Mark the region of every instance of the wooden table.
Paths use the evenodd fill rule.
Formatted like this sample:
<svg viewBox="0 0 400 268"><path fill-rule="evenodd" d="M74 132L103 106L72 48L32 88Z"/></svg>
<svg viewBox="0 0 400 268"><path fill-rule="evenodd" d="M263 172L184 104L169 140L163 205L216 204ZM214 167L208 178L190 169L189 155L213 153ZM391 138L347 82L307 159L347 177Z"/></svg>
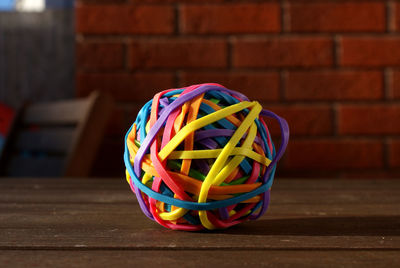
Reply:
<svg viewBox="0 0 400 268"><path fill-rule="evenodd" d="M147 219L140 210L136 199L123 179L0 179L0 267L35 267L76 266L113 267L121 266L140 267L145 264L149 267L158 265L162 267L210 267L227 265L235 267L263 265L272 266L336 267L341 265L371 267L400 267L400 180L322 180L277 179L273 187L270 210L260 220L248 222L223 231L193 233L168 230Z"/></svg>

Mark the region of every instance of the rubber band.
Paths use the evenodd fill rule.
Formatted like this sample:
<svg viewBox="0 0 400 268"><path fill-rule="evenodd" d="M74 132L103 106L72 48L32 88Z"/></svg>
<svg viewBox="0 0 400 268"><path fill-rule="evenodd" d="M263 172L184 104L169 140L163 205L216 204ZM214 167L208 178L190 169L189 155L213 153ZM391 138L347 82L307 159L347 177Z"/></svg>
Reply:
<svg viewBox="0 0 400 268"><path fill-rule="evenodd" d="M205 229L226 228L249 219L253 220L265 213L269 204L270 189L272 185L277 163L282 156L288 143L289 129L285 120L270 111L264 110L258 102L251 102L242 94L225 88L218 84L202 84L178 89L169 89L156 94L153 99L146 103L139 112L135 121L127 133L125 139L124 161L126 168L126 178L132 190L136 194L139 204L145 215L167 228L190 231ZM266 124L260 116L265 116L277 120L280 126L282 136L280 148L276 151Z"/></svg>
<svg viewBox="0 0 400 268"><path fill-rule="evenodd" d="M204 150L182 151L175 151L171 153L168 157L168 159L202 159L215 158L221 153L222 149L215 149L213 150ZM229 156L235 156L237 155L246 156L266 166L268 166L271 162L271 160L262 155L257 153L253 151L249 148L239 147L234 148Z"/></svg>

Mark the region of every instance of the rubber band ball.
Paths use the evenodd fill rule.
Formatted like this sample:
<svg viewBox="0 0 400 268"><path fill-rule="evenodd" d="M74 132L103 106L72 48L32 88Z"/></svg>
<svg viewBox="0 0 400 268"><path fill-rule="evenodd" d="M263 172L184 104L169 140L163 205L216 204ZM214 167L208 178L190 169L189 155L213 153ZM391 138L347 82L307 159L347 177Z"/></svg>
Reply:
<svg viewBox="0 0 400 268"><path fill-rule="evenodd" d="M287 121L270 111L263 109L258 102L250 100L241 93L228 89L218 84L208 83L181 88L165 90L157 94L141 108L136 119L125 136L124 162L126 167L126 178L144 214L164 227L177 230L193 231L219 229L227 228L247 220L256 220L266 212L269 204L270 192L278 160L282 157L288 143L289 129ZM263 117L271 118L279 123L281 132L280 147L276 150Z"/></svg>

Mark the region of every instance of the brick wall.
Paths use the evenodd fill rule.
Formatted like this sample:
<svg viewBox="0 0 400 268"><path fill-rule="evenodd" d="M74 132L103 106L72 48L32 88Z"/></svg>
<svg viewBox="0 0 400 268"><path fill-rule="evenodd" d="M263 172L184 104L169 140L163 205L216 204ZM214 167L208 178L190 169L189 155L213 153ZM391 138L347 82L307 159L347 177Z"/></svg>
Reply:
<svg viewBox="0 0 400 268"><path fill-rule="evenodd" d="M122 174L122 134L134 119L139 107L158 90L204 82L218 82L232 89L241 91L287 119L291 127L291 140L286 156L280 167L279 176L370 177L400 177L400 4L396 1L328 1L301 1L167 0L81 0L76 8L77 52L77 96L84 96L94 89L108 91L119 102L98 160L95 174L110 175ZM271 122L273 134L277 132L276 127Z"/></svg>

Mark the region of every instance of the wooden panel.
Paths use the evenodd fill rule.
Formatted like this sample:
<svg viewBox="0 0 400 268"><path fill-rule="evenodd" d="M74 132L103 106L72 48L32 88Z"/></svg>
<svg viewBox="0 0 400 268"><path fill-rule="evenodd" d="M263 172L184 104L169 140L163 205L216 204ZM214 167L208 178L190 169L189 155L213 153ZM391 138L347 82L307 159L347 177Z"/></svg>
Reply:
<svg viewBox="0 0 400 268"><path fill-rule="evenodd" d="M13 138L7 142L7 155L0 163L2 165L1 172L13 176L88 176L109 117L112 110L113 103L110 96L96 92L92 92L88 98L79 100L60 101L51 103L32 104L27 106L25 110L20 115L19 126L15 128ZM34 151L34 158L27 159L20 157L16 158L12 155L16 155L23 150ZM47 155L58 155L57 160ZM27 167L22 165L27 163ZM43 155L37 154L43 152Z"/></svg>
<svg viewBox="0 0 400 268"><path fill-rule="evenodd" d="M112 178L114 179L106 178L80 178L76 177L72 178L61 178L63 179L55 178L20 178L17 184L15 178L5 177L0 178L1 189L36 189L38 188L43 189L47 189L50 191L53 189L74 189L93 190L92 192L98 190L111 188L112 189L126 189L127 184L125 178Z"/></svg>
<svg viewBox="0 0 400 268"><path fill-rule="evenodd" d="M38 125L47 124L75 124L81 121L89 108L87 104L89 100L85 99L78 100L74 100L64 101L59 101L50 103L46 103L29 105L26 109L23 118L23 123L28 124L40 124Z"/></svg>
<svg viewBox="0 0 400 268"><path fill-rule="evenodd" d="M288 215L273 219L266 217L257 221L248 222L227 230L212 232L183 232L168 230L149 220L138 211L138 207L122 205L81 205L77 204L66 206L52 204L26 206L0 205L0 226L0 248L48 248L71 249L75 248L90 249L110 248L141 249L216 249L224 250L231 249L256 249L260 250L279 249L400 249L400 237L399 230L400 216L357 216L343 217L339 216L325 217L312 217L308 216L298 217Z"/></svg>
<svg viewBox="0 0 400 268"><path fill-rule="evenodd" d="M73 140L75 131L73 127L60 127L56 128L46 128L40 129L36 131L32 131L26 130L19 133L16 139L16 149L19 150L37 151L46 152L57 152L66 154L68 151Z"/></svg>
<svg viewBox="0 0 400 268"><path fill-rule="evenodd" d="M70 153L67 158L67 163L65 168L64 175L68 177L81 176L89 176L90 170L102 138L103 134L114 104L110 96L106 94L101 94L97 92L92 92L88 99L90 110L85 116L81 118L82 122L77 129L77 137L72 144Z"/></svg>
<svg viewBox="0 0 400 268"><path fill-rule="evenodd" d="M0 238L0 248L25 248L96 249L117 248L141 250L157 249L162 250L172 249L235 250L242 249L264 250L335 249L400 249L400 237L399 182L394 180L371 181L367 180L360 184L349 180L346 188L346 181L320 180L280 180L274 186L270 210L260 220L247 222L226 230L193 233L168 230L146 218L140 210L139 206L123 179L103 180L86 180L60 179L55 181L22 179L18 181L4 180L0 188ZM340 186L340 190L328 189Z"/></svg>
<svg viewBox="0 0 400 268"><path fill-rule="evenodd" d="M8 168L7 166L7 174L18 177L29 177L33 175L41 177L49 177L60 176L63 168L65 164L65 161L63 157L50 156L46 156L40 157L41 156L33 157L15 156L11 158Z"/></svg>
<svg viewBox="0 0 400 268"><path fill-rule="evenodd" d="M79 251L77 245L77 249L72 251L64 250L24 250L0 251L0 263L7 264L11 267L29 267L33 266L48 267L99 267L219 267L315 267L396 267L400 266L400 262L399 251L395 250L386 251L354 250L351 251L339 250L328 251L324 250L294 250L290 251L274 250L267 251L247 250L204 251L194 250L167 250L163 251L149 250L144 251L138 250L119 250L115 249L111 251L103 250Z"/></svg>
<svg viewBox="0 0 400 268"><path fill-rule="evenodd" d="M79 267L157 266L164 267L213 267L224 266L241 267L245 266L300 267L380 267L396 267L400 265L400 212L399 208L400 180L366 180L362 181L328 180L277 180L273 189L270 210L261 219L244 223L225 230L194 232L173 231L162 227L144 216L124 179L72 179L0 179L0 264L9 267L56 267L73 265Z"/></svg>
<svg viewBox="0 0 400 268"><path fill-rule="evenodd" d="M382 191L391 190L400 191L400 180L392 179L329 179L325 178L317 179L304 179L276 178L272 188L272 192L279 191L283 191L289 194L296 192L300 193L305 190L308 190L317 192L321 190L331 190L339 193L344 190L354 191L354 194L361 193L366 190ZM32 178L27 179L24 187L31 188L36 184L40 184L41 187L46 188L62 188L66 187L79 188L88 188L93 189L109 187L126 187L126 182L124 178L91 178L93 179L75 177L73 178L65 178L56 181L52 179ZM2 187L15 187L15 179L4 177L0 179ZM94 179L96 183L92 183Z"/></svg>
<svg viewBox="0 0 400 268"><path fill-rule="evenodd" d="M124 184L119 187L120 182L115 179L115 184L104 184L99 186L102 182L97 181L90 183L81 185L82 188L72 186L68 184L64 184L66 188L47 186L43 186L35 183L30 189L25 184L25 180L21 180L16 186L5 186L0 189L0 202L28 202L43 203L50 202L55 203L63 202L63 203L80 201L79 202L97 203L100 200L108 200L112 202L116 200L130 202L136 198L130 189L128 184ZM400 191L392 190L391 189L378 192L371 190L363 191L359 193L349 190L344 190L339 193L331 190L323 190L319 191L311 190L305 190L302 192L297 192L289 193L278 189L274 189L271 195L271 206L291 206L295 205L300 209L305 205L309 205L335 207L344 207L343 210L346 211L346 205L349 204L367 207L376 207L376 205L387 205L400 204ZM75 192L73 196L67 196L71 191ZM22 192L23 198L18 197ZM123 182L123 177L119 180ZM372 199L371 196L377 197ZM59 181L59 179L54 180Z"/></svg>
<svg viewBox="0 0 400 268"><path fill-rule="evenodd" d="M294 211L279 205L272 207L267 214L257 221L249 221L236 227L215 233L227 233L261 235L286 235L290 234L303 235L309 234L324 235L400 235L400 231L398 227L400 223L400 216L395 206L378 206L386 212L372 214L366 209L360 206L352 206L343 213L339 213L340 210L329 212L333 206L328 206L326 215L320 215L315 209L323 210L323 206L313 205L302 205L300 211ZM83 204L79 201L67 204L54 203L44 204L37 203L33 204L26 203L16 204L0 204L1 213L0 218L7 221L1 223L0 226L10 228L36 228L48 226L54 228L58 228L77 220L69 215L78 215L80 220L76 227L90 223L101 229L107 229L109 224L114 223L115 227L127 228L138 231L142 228L153 228L158 226L144 216L137 203L118 203L118 199L110 205L110 198L105 197L102 204L89 203ZM351 208L360 209L358 213L349 214ZM160 226L159 230L166 230Z"/></svg>
<svg viewBox="0 0 400 268"><path fill-rule="evenodd" d="M400 204L400 180L344 180L282 179L277 178L274 184L271 196L272 200L272 205L288 205L286 206L307 204L322 205L337 205L343 207L347 204L370 206L368 205L388 204L386 205ZM119 196L117 200L130 200L135 198L124 178L104 179L105 178L78 179L38 179L20 179L17 185L14 179L9 179L1 178L0 202L6 202L7 199L11 202L19 202L14 198L17 193L24 193L24 198L19 200L22 202L68 202L73 199L67 196L71 190L75 193L74 197L84 196L86 202L95 202L105 196L110 199L113 196Z"/></svg>

